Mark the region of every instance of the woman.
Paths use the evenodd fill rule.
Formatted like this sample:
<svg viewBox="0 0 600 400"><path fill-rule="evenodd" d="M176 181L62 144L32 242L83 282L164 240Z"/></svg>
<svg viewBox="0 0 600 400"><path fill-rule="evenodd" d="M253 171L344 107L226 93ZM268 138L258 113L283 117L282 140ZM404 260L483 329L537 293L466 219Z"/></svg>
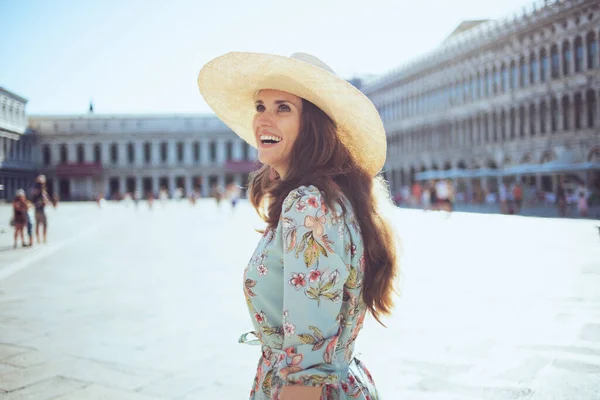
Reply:
<svg viewBox="0 0 600 400"><path fill-rule="evenodd" d="M218 116L249 144L258 148L258 157L264 166L250 177L249 199L267 225L249 264L244 271L244 292L255 331L242 335L239 342L261 344L262 350L250 398L291 400L378 399L373 380L365 366L353 356L354 343L368 311L377 319L390 313L397 269L394 237L391 227L382 217L376 193L382 193L389 205L389 194L378 174L385 161L386 137L380 117L370 100L350 84L336 76L331 69L319 60L306 54L295 54L290 58L256 53L229 53L210 62L201 70L198 81L201 93ZM253 334L257 340L247 340Z"/></svg>
<svg viewBox="0 0 600 400"><path fill-rule="evenodd" d="M41 175L36 178L32 201L35 207L35 220L36 224L35 228L36 240L39 245L40 243L40 227L42 228L43 238L43 242L47 243L47 216L44 208L51 203L50 197L48 195L46 187L46 179L44 175Z"/></svg>
<svg viewBox="0 0 600 400"><path fill-rule="evenodd" d="M15 198L13 202L13 216L15 232L14 233L14 243L13 247L17 248L18 237L20 236L21 240L22 246L25 247L24 229L27 223L27 204L25 192L23 189L18 189L15 194Z"/></svg>

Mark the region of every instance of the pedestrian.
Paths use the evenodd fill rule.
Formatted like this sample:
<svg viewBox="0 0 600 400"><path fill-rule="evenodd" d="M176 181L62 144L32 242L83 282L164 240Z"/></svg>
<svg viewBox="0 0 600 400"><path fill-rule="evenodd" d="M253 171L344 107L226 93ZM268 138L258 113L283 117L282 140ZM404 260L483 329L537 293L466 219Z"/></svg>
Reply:
<svg viewBox="0 0 600 400"><path fill-rule="evenodd" d="M36 179L34 186L33 196L32 201L35 208L35 219L36 225L35 229L36 235L36 242L40 245L40 228L42 228L43 242L47 243L47 216L45 211L45 207L50 204L54 204L55 208L59 200L53 203L48 194L46 188L46 179L44 175L39 175Z"/></svg>
<svg viewBox="0 0 600 400"><path fill-rule="evenodd" d="M228 185L226 192L230 200L232 209L232 212L234 212L241 195L241 189L233 182Z"/></svg>
<svg viewBox="0 0 600 400"><path fill-rule="evenodd" d="M299 400L375 399L379 397L372 378L364 364L354 357L355 342L368 312L378 320L390 313L397 269L394 235L391 226L381 213L383 207L393 207L386 184L379 174L386 156L386 135L380 116L369 99L316 58L305 54L296 54L290 58L256 53L229 53L211 61L201 70L198 82L204 98L222 120L247 143L258 148L258 157L264 166L250 176L249 200L267 225L244 275L244 293L255 331L242 335L240 343L261 343L262 351L250 397L255 400L264 399Z"/></svg>
<svg viewBox="0 0 600 400"><path fill-rule="evenodd" d="M25 191L22 189L18 189L15 194L15 198L13 202L13 214L14 236L14 241L13 248L17 248L18 243L18 239L20 236L22 246L25 247L26 246L24 236L24 229L27 223L27 208Z"/></svg>
<svg viewBox="0 0 600 400"><path fill-rule="evenodd" d="M215 184L213 188L212 194L215 199L217 207L218 208L220 208L221 201L224 195L223 190L221 186L217 184Z"/></svg>
<svg viewBox="0 0 600 400"><path fill-rule="evenodd" d="M564 179L561 177L557 186L556 193L556 202L558 209L560 217L565 217L567 208L567 195L566 190L564 186Z"/></svg>
<svg viewBox="0 0 600 400"><path fill-rule="evenodd" d="M28 246L32 247L33 243L33 223L35 220L35 208L32 202L31 202L27 200L26 202L27 206L27 224Z"/></svg>
<svg viewBox="0 0 600 400"><path fill-rule="evenodd" d="M522 205L523 203L523 193L521 185L518 181L514 186L513 189L514 212L516 214L520 214Z"/></svg>

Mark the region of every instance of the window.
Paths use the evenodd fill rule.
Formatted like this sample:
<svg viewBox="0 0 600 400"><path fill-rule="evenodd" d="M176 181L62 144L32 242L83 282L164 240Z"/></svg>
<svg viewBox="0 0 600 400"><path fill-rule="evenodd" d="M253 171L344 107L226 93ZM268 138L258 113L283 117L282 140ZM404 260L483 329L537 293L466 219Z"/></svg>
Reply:
<svg viewBox="0 0 600 400"><path fill-rule="evenodd" d="M551 49L551 75L553 79L555 79L559 77L559 73L560 59L558 52L558 47L554 44Z"/></svg>
<svg viewBox="0 0 600 400"><path fill-rule="evenodd" d="M229 142L226 142L226 159L227 161L231 161L233 158L233 144L231 141L227 141Z"/></svg>
<svg viewBox="0 0 600 400"><path fill-rule="evenodd" d="M540 75L540 79L541 83L546 81L548 77L549 67L549 62L548 55L546 49L542 49L540 53L540 64L541 68Z"/></svg>
<svg viewBox="0 0 600 400"><path fill-rule="evenodd" d="M168 143L166 142L162 142L160 145L160 158L162 163L166 163L168 159Z"/></svg>
<svg viewBox="0 0 600 400"><path fill-rule="evenodd" d="M597 105L595 92L593 90L589 90L587 93L586 99L587 107L587 124L588 128L593 128L595 124L595 118L598 118L598 116L595 117L596 109Z"/></svg>
<svg viewBox="0 0 600 400"><path fill-rule="evenodd" d="M491 89L493 85L492 78L491 76L486 69L484 75L485 82L484 89L484 94L487 98L491 92Z"/></svg>
<svg viewBox="0 0 600 400"><path fill-rule="evenodd" d="M595 34L591 31L587 36L586 42L587 52L587 68L592 69L598 66L598 45Z"/></svg>
<svg viewBox="0 0 600 400"><path fill-rule="evenodd" d="M151 148L151 143L149 142L145 142L144 145L144 161L146 164L150 164L152 159Z"/></svg>
<svg viewBox="0 0 600 400"><path fill-rule="evenodd" d="M529 80L531 84L534 84L538 82L538 64L534 54L532 53L530 57L530 78Z"/></svg>
<svg viewBox="0 0 600 400"><path fill-rule="evenodd" d="M493 113L492 116L492 130L493 128L492 135L492 140L493 142L497 142L498 140L498 118L496 113Z"/></svg>
<svg viewBox="0 0 600 400"><path fill-rule="evenodd" d="M135 160L135 153L134 144L132 143L128 143L127 148L127 156L128 162L129 164L133 164Z"/></svg>
<svg viewBox="0 0 600 400"><path fill-rule="evenodd" d="M67 163L68 161L68 151L67 146L66 144L62 144L60 147L60 163Z"/></svg>
<svg viewBox="0 0 600 400"><path fill-rule="evenodd" d="M547 111L547 105L545 101L542 101L540 105L540 134L542 134L542 135L546 133L546 129Z"/></svg>
<svg viewBox="0 0 600 400"><path fill-rule="evenodd" d="M559 112L558 107L558 103L556 98L552 98L551 103L551 131L552 133L556 133L558 129L558 116Z"/></svg>
<svg viewBox="0 0 600 400"><path fill-rule="evenodd" d="M520 105L519 110L519 134L520 138L524 138L525 136L525 107Z"/></svg>
<svg viewBox="0 0 600 400"><path fill-rule="evenodd" d="M243 146L243 160L247 161L250 159L249 155L250 145L246 143L244 143Z"/></svg>
<svg viewBox="0 0 600 400"><path fill-rule="evenodd" d="M574 110L575 122L574 127L575 125L575 130L580 130L582 127L582 122L581 118L582 114L583 102L582 96L579 92L575 95L574 102Z"/></svg>
<svg viewBox="0 0 600 400"><path fill-rule="evenodd" d="M116 143L112 143L110 149L110 155L111 163L113 164L117 164L118 160L118 147Z"/></svg>
<svg viewBox="0 0 600 400"><path fill-rule="evenodd" d="M483 120L484 143L488 143L489 139L489 125L488 114L485 114Z"/></svg>
<svg viewBox="0 0 600 400"><path fill-rule="evenodd" d="M507 137L507 128L506 130L507 124L507 118L506 114L504 110L502 110L501 113L500 122L501 136L501 140L504 141Z"/></svg>
<svg viewBox="0 0 600 400"><path fill-rule="evenodd" d="M568 41L565 41L563 44L562 52L563 72L563 76L568 76L570 72L570 68L571 58L572 57L571 52L570 45Z"/></svg>
<svg viewBox="0 0 600 400"><path fill-rule="evenodd" d="M519 76L518 72L519 72L515 61L511 61L511 73L510 88L514 90L515 89L517 88L519 80Z"/></svg>
<svg viewBox="0 0 600 400"><path fill-rule="evenodd" d="M182 142L178 142L177 145L177 159L179 163L182 163L184 160L184 143Z"/></svg>
<svg viewBox="0 0 600 400"><path fill-rule="evenodd" d="M78 144L77 149L77 163L84 163L85 161L84 145L82 144Z"/></svg>
<svg viewBox="0 0 600 400"><path fill-rule="evenodd" d="M102 162L101 151L101 145L97 143L97 144L94 145L94 163L100 163Z"/></svg>
<svg viewBox="0 0 600 400"><path fill-rule="evenodd" d="M575 72L577 73L582 72L583 68L583 60L584 52L583 43L581 37L577 37L575 41Z"/></svg>
<svg viewBox="0 0 600 400"><path fill-rule="evenodd" d="M49 145L45 145L44 144L42 153L43 155L43 163L45 166L49 166L51 163L51 152L50 147Z"/></svg>
<svg viewBox="0 0 600 400"><path fill-rule="evenodd" d="M510 135L511 139L514 139L516 136L516 113L514 108L511 108L510 111Z"/></svg>
<svg viewBox="0 0 600 400"><path fill-rule="evenodd" d="M195 162L198 163L200 160L200 143L198 142L194 142L193 147L193 157Z"/></svg>
<svg viewBox="0 0 600 400"><path fill-rule="evenodd" d="M210 161L211 163L215 163L217 158L217 146L216 142L212 141L211 140L209 147L209 153Z"/></svg>
<svg viewBox="0 0 600 400"><path fill-rule="evenodd" d="M562 100L562 104L563 124L563 130L566 131L569 129L570 123L569 117L570 103L568 96L564 96Z"/></svg>
<svg viewBox="0 0 600 400"><path fill-rule="evenodd" d="M501 78L502 92L507 92L509 88L509 73L504 63L503 63L501 67Z"/></svg>
<svg viewBox="0 0 600 400"><path fill-rule="evenodd" d="M535 105L531 104L529 108L530 136L535 136L536 134L536 123L535 125L536 117L536 112Z"/></svg>

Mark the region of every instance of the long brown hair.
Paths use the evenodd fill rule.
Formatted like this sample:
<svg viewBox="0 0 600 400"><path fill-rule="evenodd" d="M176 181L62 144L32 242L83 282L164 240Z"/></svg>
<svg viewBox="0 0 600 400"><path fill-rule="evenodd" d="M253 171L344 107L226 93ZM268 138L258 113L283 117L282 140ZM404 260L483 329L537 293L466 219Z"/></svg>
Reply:
<svg viewBox="0 0 600 400"><path fill-rule="evenodd" d="M323 194L325 203L331 210L333 203L340 202L345 213L341 197L343 193L350 202L360 226L365 252L365 271L362 290L362 297L369 311L378 322L383 325L380 319L381 314L389 315L392 309L395 279L398 272L396 243L393 229L380 212L377 192L386 182L379 176L374 178L356 163L348 150L337 137L337 127L333 120L315 105L303 99L303 108L300 127L300 132L292 149L285 179L273 179L273 170L267 164L249 177L249 197L251 203L271 230L278 225L284 199L293 190L302 185L315 185Z"/></svg>

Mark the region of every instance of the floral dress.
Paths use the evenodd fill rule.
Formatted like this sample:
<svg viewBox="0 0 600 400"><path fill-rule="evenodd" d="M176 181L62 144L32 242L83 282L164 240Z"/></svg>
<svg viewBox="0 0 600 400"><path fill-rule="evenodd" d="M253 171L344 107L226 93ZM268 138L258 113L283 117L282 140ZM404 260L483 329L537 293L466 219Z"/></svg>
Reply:
<svg viewBox="0 0 600 400"><path fill-rule="evenodd" d="M284 201L281 217L276 229L267 230L261 239L249 264L244 271L244 293L255 330L242 335L240 343L261 344L262 351L250 396L254 400L278 399L284 385L323 386L321 400L354 399L379 399L374 383L364 364L353 356L355 340L362 326L367 310L361 295L364 268L363 245L358 222L354 216L350 202L344 199L347 211L344 216L339 203L330 211L323 201L321 192L314 186L302 186L289 193Z"/></svg>

